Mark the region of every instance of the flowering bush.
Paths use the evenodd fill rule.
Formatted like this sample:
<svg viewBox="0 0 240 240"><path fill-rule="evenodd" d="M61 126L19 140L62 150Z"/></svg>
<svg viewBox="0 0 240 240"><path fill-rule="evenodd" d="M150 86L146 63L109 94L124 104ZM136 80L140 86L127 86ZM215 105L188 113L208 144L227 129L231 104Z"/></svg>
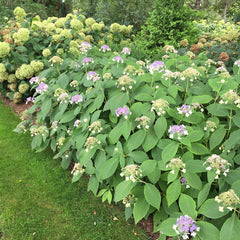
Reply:
<svg viewBox="0 0 240 240"><path fill-rule="evenodd" d="M237 61L234 67L234 75L230 75L225 66L208 59L203 53L197 56L190 52L182 56L168 46L166 55L161 61L149 62L139 61L131 56L131 49L113 53L110 48L88 45L76 59L67 58L41 72L37 78L31 79L32 86L37 89L34 95L29 101L34 101L34 105L22 116L23 120L16 129L17 133L29 131L33 137L32 148L39 151L49 147L56 153L55 158L61 159L61 164L64 169L72 168L72 182L77 182L84 173L89 176L88 190L108 202L122 202L125 206L126 220L133 216L135 223L153 214L155 232L161 232L162 236L171 236L175 239L223 239L222 236L236 236L240 223L238 218L240 203L239 179L240 169L240 154L239 149L240 129L240 96L237 91L239 86L239 65Z"/></svg>
<svg viewBox="0 0 240 240"><path fill-rule="evenodd" d="M79 13L69 14L65 18L50 17L45 20L41 20L39 16L28 18L24 9L18 7L14 10L15 20L8 21L8 24L0 30L0 63L5 65L6 70L0 75L0 87L5 94L15 102L19 102L33 94L30 89L29 78L37 76L39 72L53 64L59 64L62 58L71 57L74 59L90 48L91 48L91 42L103 47L103 51L109 51L104 46L110 45L113 49L125 46L130 40L132 26L126 26L115 23L108 27L102 22L98 22L91 18L87 18ZM20 91L19 86L23 84L28 87L24 91Z"/></svg>

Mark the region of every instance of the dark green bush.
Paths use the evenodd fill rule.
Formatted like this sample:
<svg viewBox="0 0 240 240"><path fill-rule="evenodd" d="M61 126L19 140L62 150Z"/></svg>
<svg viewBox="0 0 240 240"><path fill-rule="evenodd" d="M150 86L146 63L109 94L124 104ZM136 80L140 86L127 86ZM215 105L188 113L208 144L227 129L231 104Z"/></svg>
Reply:
<svg viewBox="0 0 240 240"><path fill-rule="evenodd" d="M142 28L136 39L137 46L142 50L145 50L148 54L155 55L159 53L159 48L167 44L173 45L177 46L182 39L186 39L190 42L193 42L197 39L198 31L193 24L192 21L196 19L198 15L197 12L184 5L184 1L174 0L162 0L160 1L156 1L154 10L151 13L146 23Z"/></svg>
<svg viewBox="0 0 240 240"><path fill-rule="evenodd" d="M123 0L119 1L115 0L75 0L73 3L73 8L78 9L82 9L86 16L93 16L96 20L103 21L109 25L115 22L122 24L129 25L134 25L134 30L139 30L144 23L147 18L149 13L153 8L153 0Z"/></svg>

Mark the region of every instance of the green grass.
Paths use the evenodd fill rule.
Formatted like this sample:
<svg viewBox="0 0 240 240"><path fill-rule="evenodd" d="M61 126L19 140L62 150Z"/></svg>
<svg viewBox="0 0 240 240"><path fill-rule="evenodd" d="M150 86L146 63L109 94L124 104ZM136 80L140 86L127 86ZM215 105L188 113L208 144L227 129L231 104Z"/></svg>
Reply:
<svg viewBox="0 0 240 240"><path fill-rule="evenodd" d="M31 138L27 135L19 135L14 133L13 130L19 121L9 108L5 107L0 101L0 239L9 240L113 240L142 240L147 238L141 230L133 225L128 223L124 219L123 212L119 208L108 205L102 202L91 194L86 191L87 180L83 178L78 184L71 184L71 178L70 173L61 169L58 161L52 159L51 153L34 153L30 147ZM115 217L119 219L116 221L112 220Z"/></svg>

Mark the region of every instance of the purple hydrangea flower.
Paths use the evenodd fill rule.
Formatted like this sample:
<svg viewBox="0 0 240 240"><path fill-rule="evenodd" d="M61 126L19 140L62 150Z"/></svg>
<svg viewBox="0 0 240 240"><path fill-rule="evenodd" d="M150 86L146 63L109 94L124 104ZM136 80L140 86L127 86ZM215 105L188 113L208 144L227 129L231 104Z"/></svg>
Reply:
<svg viewBox="0 0 240 240"><path fill-rule="evenodd" d="M126 55L130 55L131 53L131 49L127 47L125 47L123 48L121 53L125 54Z"/></svg>
<svg viewBox="0 0 240 240"><path fill-rule="evenodd" d="M115 58L114 56L112 60L118 63L123 63L123 58L120 56L115 56Z"/></svg>
<svg viewBox="0 0 240 240"><path fill-rule="evenodd" d="M81 102L83 102L83 96L81 94L77 94L77 95L72 96L70 102L71 104L75 104L73 103L77 104Z"/></svg>
<svg viewBox="0 0 240 240"><path fill-rule="evenodd" d="M89 71L87 74L87 80L93 81L94 82L100 79L99 73L98 75L97 73L93 71Z"/></svg>
<svg viewBox="0 0 240 240"><path fill-rule="evenodd" d="M189 239L196 236L198 231L201 229L197 226L197 225L195 221L190 217L186 215L184 216L180 216L177 220L175 225L173 225L173 229L177 232L176 233L182 237L182 239Z"/></svg>
<svg viewBox="0 0 240 240"><path fill-rule="evenodd" d="M154 61L153 63L148 66L149 71L152 75L154 72L160 72L163 68L165 66L164 62L160 61Z"/></svg>
<svg viewBox="0 0 240 240"><path fill-rule="evenodd" d="M104 52L111 51L111 48L107 45L102 45L100 49L98 50Z"/></svg>
<svg viewBox="0 0 240 240"><path fill-rule="evenodd" d="M43 82L41 82L36 89L37 94L38 93L42 93L47 91L48 89L48 85Z"/></svg>
<svg viewBox="0 0 240 240"><path fill-rule="evenodd" d="M27 104L30 103L34 103L35 99L34 97L29 97L27 98L25 103Z"/></svg>
<svg viewBox="0 0 240 240"><path fill-rule="evenodd" d="M127 116L131 114L131 113L128 107L124 106L126 107L120 107L116 109L115 113L117 117L122 116L127 119L129 117Z"/></svg>
<svg viewBox="0 0 240 240"><path fill-rule="evenodd" d="M94 62L92 58L88 57L86 57L82 59L82 63L83 65L87 65Z"/></svg>
<svg viewBox="0 0 240 240"><path fill-rule="evenodd" d="M187 105L185 104L181 106L182 107L177 108L178 113L187 117L188 117L193 113L192 110L192 106L191 105Z"/></svg>
<svg viewBox="0 0 240 240"><path fill-rule="evenodd" d="M188 135L188 132L185 126L183 125L174 125L170 126L170 127L168 131L169 135L170 138L174 138L181 139L182 136L184 136Z"/></svg>
<svg viewBox="0 0 240 240"><path fill-rule="evenodd" d="M40 78L38 77L33 77L29 80L30 84L39 83L40 82Z"/></svg>

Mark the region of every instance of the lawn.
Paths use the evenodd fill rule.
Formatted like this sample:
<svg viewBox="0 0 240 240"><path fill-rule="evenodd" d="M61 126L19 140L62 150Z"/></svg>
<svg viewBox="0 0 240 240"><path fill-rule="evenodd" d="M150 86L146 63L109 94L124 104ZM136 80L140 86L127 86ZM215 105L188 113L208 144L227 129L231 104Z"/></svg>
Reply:
<svg viewBox="0 0 240 240"><path fill-rule="evenodd" d="M143 231L131 224L126 223L121 209L103 203L91 194L86 192L86 180L82 179L78 184L71 184L71 180L70 173L62 170L58 161L52 159L51 153L34 153L31 149L30 144L31 140L29 135L19 135L13 132L13 130L19 121L17 116L8 108L4 106L0 103L0 209L0 239L9 240L112 240L138 240L147 239Z"/></svg>

